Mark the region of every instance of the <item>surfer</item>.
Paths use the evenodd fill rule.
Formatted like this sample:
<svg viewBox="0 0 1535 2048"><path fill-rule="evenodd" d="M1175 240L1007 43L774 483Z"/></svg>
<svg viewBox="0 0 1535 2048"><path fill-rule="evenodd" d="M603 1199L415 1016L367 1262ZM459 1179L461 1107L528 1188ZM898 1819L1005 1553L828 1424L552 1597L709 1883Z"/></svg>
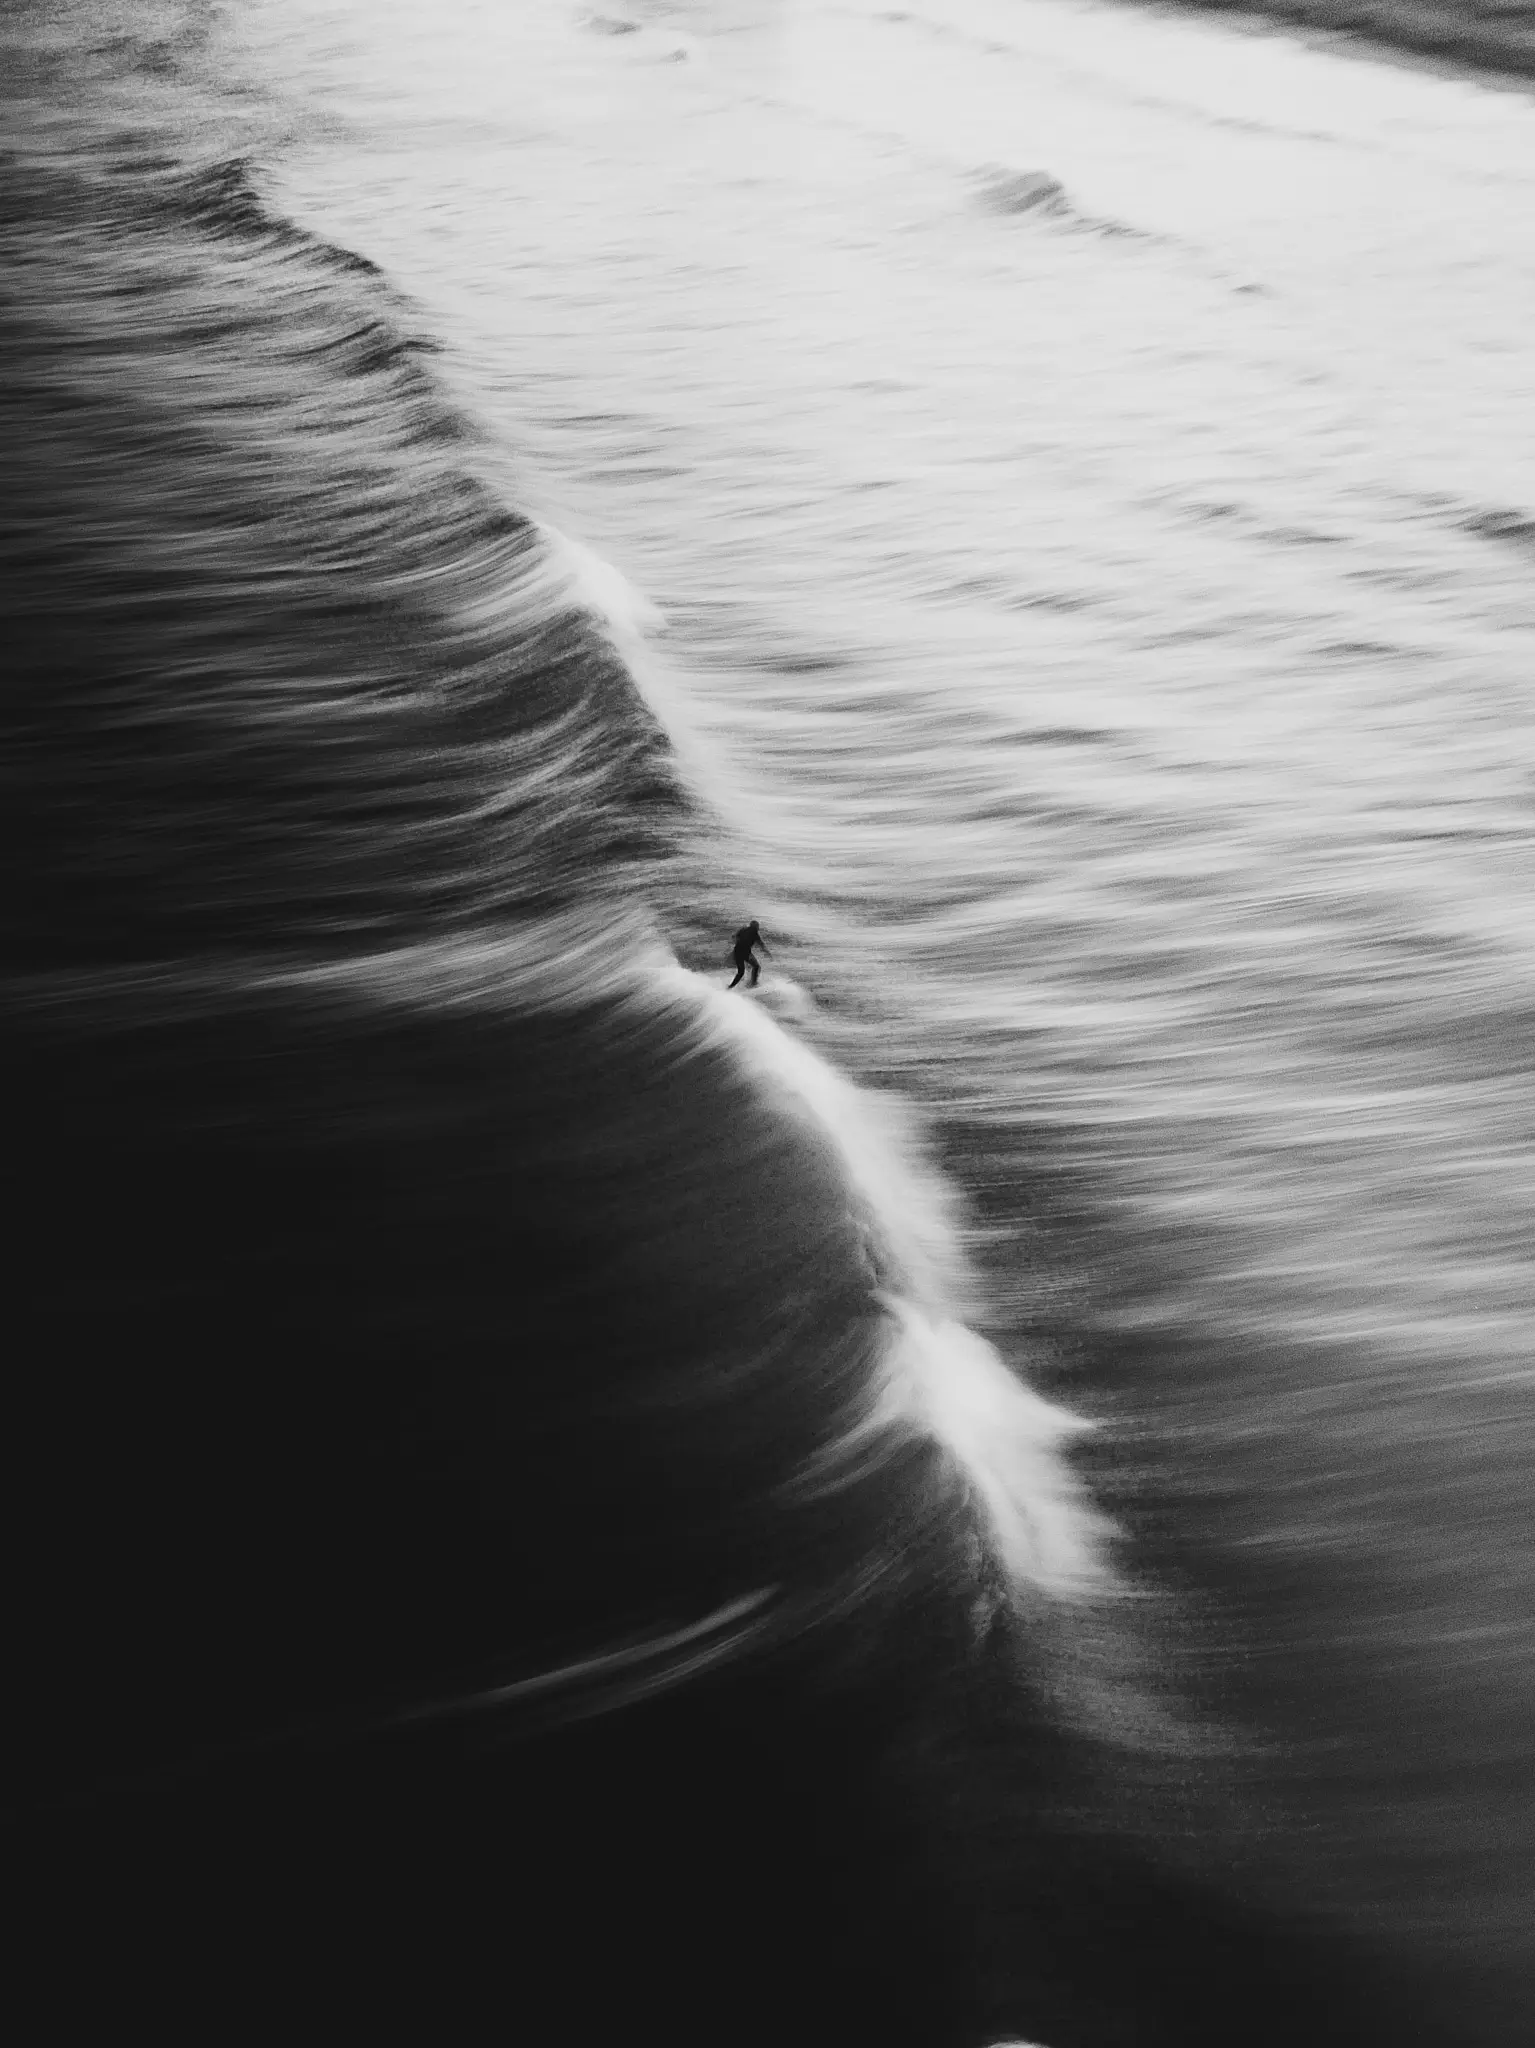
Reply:
<svg viewBox="0 0 1535 2048"><path fill-rule="evenodd" d="M729 985L732 989L738 984L749 967L751 976L749 986L756 987L760 974L760 964L754 955L753 948L759 946L766 955L769 951L760 935L758 923L755 919L736 933L733 944L733 957L736 968L735 976Z"/></svg>

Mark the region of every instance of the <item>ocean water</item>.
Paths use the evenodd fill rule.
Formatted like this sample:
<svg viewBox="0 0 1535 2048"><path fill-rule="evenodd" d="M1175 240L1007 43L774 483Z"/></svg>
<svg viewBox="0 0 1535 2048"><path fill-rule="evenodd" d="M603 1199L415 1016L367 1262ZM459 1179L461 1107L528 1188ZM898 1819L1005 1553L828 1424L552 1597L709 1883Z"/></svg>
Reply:
<svg viewBox="0 0 1535 2048"><path fill-rule="evenodd" d="M141 856L131 789L81 843L49 824L47 877L95 875L90 916L55 941L69 882L51 879L22 955L42 975L110 957L131 1010L149 961L254 951L261 986L512 1009L536 1206L588 1203L606 1287L658 1331L685 1301L697 1333L676 1380L736 1390L738 1428L667 1452L667 1401L642 1402L572 1486L594 1526L627 1459L673 1473L682 1511L594 1598L587 1552L521 1616L525 1639L585 1657L658 1579L680 1643L709 1614L731 1651L771 1588L815 1578L831 1603L965 1512L1062 1664L1058 1696L1107 1743L1195 1756L1222 1782L1219 1863L1257 1894L1433 1962L1473 2041L1504 2040L1533 1962L1535 1134L1535 448L1535 99L1305 47L1279 33L1061 0L924 0L905 8L779 0L584 8L563 0L17 10L14 164L43 228L29 248L37 387L133 391L139 425L95 442L63 401L35 460L57 504L51 604L66 610L89 549L188 597L167 642L174 676L254 638L315 703L365 639L378 708L369 743L452 784L456 741L389 709L433 660L490 706L516 645L528 690L452 824L390 813L400 884L376 890L378 801L341 738L324 892L243 754L165 852ZM178 410L222 453L135 568L127 468L153 504L180 505ZM755 915L771 949L757 991L727 993L729 934ZM813 1502L789 1536L718 1510L712 1492ZM266 877L248 931L231 923L219 860ZM884 1305L883 1339L826 1320L861 1287ZM707 1569L683 1539L719 1522L729 1539Z"/></svg>

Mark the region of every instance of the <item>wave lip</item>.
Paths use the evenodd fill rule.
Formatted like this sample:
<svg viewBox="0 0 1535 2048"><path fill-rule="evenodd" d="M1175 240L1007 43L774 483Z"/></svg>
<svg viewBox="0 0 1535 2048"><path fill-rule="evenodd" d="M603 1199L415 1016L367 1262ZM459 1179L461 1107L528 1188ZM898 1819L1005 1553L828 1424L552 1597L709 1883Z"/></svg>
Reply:
<svg viewBox="0 0 1535 2048"><path fill-rule="evenodd" d="M931 1172L918 1165L895 1106L860 1092L755 1006L710 991L712 1014L757 1077L797 1099L835 1152L860 1231L884 1326L877 1371L864 1412L852 1428L818 1454L795 1487L817 1487L868 1458L885 1438L916 1433L940 1446L952 1480L966 1496L979 1535L1016 1599L1024 1603L1102 1599L1117 1590L1106 1558L1112 1524L1096 1510L1063 1456L1064 1447L1094 1425L1045 1400L1008 1368L991 1345L967 1327L963 1316L974 1290L948 1192Z"/></svg>

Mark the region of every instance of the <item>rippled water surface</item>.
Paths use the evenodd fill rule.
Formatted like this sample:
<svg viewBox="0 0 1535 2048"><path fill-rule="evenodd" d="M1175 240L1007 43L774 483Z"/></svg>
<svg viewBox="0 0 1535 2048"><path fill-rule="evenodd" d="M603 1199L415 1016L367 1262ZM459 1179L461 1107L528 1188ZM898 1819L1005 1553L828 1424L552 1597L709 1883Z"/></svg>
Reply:
<svg viewBox="0 0 1535 2048"><path fill-rule="evenodd" d="M1535 447L1535 99L1319 51L1272 34L1052 0L922 0L907 9L788 0L623 8L627 31L560 0L272 1L232 11L208 61L246 86L274 203L384 267L446 350L439 366L492 432L516 497L594 550L657 608L649 678L734 831L698 848L698 889L670 907L678 950L706 967L744 916L760 916L773 951L763 996L843 1063L921 1104L973 1218L1000 1329L1046 1337L1049 1373L1120 1427L1114 1486L1218 1612L1231 1582L1265 1584L1280 1621L1243 1684L1306 1757L1265 1789L1336 1837L1310 1881L1392 1916L1519 1948L1534 1826L1527 1775L1535 1554L1527 1505L1535 1181Z"/></svg>
<svg viewBox="0 0 1535 2048"><path fill-rule="evenodd" d="M1348 1644L1339 1715L1365 1720L1372 1681L1400 1686L1408 1767L1474 1822L1431 1911L1456 1915L1495 1838L1529 1833L1508 1773L1522 1741L1531 1557L1524 1498L1535 1197L1535 809L1535 460L1525 427L1535 386L1535 104L1526 96L1323 54L1272 36L1074 5L931 0L911 9L783 4L634 10L632 33L601 33L569 6L264 6L240 22L245 63L292 110L281 202L386 266L449 343L448 369L512 451L520 493L619 567L668 620L656 656L728 772L750 885L781 970L824 1005L818 1034L865 1074L898 1082L939 1113L962 1186L1003 1214L995 1289L1028 1296L1015 1189L1044 1150L1085 1162L1115 1234L1088 1313L1139 1362L1105 1398L1188 1466L1219 1457L1222 1495L1179 1510L1244 1569L1282 1571L1289 1548L1335 1561L1326 1596L1295 1611L1296 1639ZM1388 1769L1358 1822L1365 1836L1447 1832L1393 1797ZM703 961L711 941L700 905L679 908L679 940Z"/></svg>

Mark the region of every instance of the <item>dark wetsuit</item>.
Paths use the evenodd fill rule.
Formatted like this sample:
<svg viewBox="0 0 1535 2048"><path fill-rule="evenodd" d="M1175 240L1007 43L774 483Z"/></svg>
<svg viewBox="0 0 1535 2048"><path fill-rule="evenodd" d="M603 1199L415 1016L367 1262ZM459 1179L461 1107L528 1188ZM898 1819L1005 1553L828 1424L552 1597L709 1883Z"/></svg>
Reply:
<svg viewBox="0 0 1535 2048"><path fill-rule="evenodd" d="M729 985L732 989L740 982L746 971L750 969L750 986L756 986L760 975L760 964L754 956L753 949L760 941L760 935L755 924L740 929L735 936L733 944L733 957L737 972Z"/></svg>

